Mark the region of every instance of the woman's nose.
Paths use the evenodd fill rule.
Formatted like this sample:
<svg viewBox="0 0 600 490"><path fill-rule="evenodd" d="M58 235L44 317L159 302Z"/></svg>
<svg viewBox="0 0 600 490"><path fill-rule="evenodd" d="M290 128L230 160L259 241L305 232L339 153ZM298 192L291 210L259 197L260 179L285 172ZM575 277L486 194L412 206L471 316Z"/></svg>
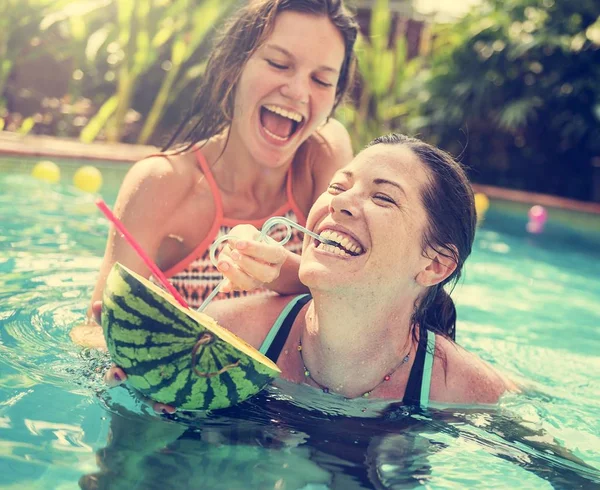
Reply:
<svg viewBox="0 0 600 490"><path fill-rule="evenodd" d="M306 80L300 74L296 74L288 79L286 83L282 86L281 91L283 96L297 103L307 104L309 97L309 86Z"/></svg>
<svg viewBox="0 0 600 490"><path fill-rule="evenodd" d="M329 211L333 216L337 215L344 216L348 217L357 216L359 210L355 199L349 190L340 194L333 196L330 202Z"/></svg>

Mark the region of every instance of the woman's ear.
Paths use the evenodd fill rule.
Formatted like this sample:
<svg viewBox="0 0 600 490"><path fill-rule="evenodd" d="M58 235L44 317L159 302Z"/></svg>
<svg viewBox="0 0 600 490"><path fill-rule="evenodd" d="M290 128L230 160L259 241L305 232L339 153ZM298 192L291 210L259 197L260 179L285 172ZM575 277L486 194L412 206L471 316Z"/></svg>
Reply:
<svg viewBox="0 0 600 490"><path fill-rule="evenodd" d="M444 255L430 248L424 256L428 259L424 268L416 275L416 282L421 286L426 287L430 287L442 282L453 273L457 266L455 259L450 254ZM454 245L449 245L448 248L451 249L458 257L458 251Z"/></svg>

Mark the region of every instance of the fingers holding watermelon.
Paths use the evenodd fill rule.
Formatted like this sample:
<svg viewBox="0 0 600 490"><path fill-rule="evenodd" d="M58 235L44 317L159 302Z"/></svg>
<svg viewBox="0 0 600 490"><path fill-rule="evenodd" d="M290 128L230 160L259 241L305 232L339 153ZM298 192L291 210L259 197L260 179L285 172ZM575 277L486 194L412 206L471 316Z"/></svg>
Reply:
<svg viewBox="0 0 600 490"><path fill-rule="evenodd" d="M100 301L96 301L92 303L92 316L95 322L99 325L101 324L101 318L102 302Z"/></svg>
<svg viewBox="0 0 600 490"><path fill-rule="evenodd" d="M126 381L127 376L125 372L119 367L113 364L105 374L104 379L105 382L110 388L118 386Z"/></svg>
<svg viewBox="0 0 600 490"><path fill-rule="evenodd" d="M123 384L127 378L125 371L121 368L113 364L105 374L104 380L107 385L112 388ZM148 398L144 397L137 392L136 391L136 396L144 403L149 406L151 406L155 413L160 414L172 414L176 412L176 408L172 406L152 401Z"/></svg>

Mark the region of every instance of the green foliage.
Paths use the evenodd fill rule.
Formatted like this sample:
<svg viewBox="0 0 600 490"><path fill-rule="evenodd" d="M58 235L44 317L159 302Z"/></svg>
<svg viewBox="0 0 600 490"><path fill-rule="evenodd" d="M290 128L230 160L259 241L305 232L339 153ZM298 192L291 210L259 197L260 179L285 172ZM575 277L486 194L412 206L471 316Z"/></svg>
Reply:
<svg viewBox="0 0 600 490"><path fill-rule="evenodd" d="M182 76L182 70L207 38L211 29L232 6L232 0L205 0L198 2L179 0L168 2L161 0L118 0L112 5L116 12L116 23L109 25L104 24L86 38L86 69L98 64L98 58L110 51L107 61L112 64L116 81L115 94L106 100L96 115L81 132L82 141L93 141L104 128L108 141L120 141L123 136L124 125L131 110L140 80L152 70L154 74L159 73L155 66L160 65L163 76L158 92L149 110L138 139L139 143L148 143L168 105L174 101L182 87L175 84Z"/></svg>
<svg viewBox="0 0 600 490"><path fill-rule="evenodd" d="M456 24L438 29L430 66L421 85L412 88L413 97L421 101L419 110L409 121L409 130L421 133L455 154L462 153L464 161L472 168L474 178L481 182L556 194L581 199L592 199L593 159L600 154L600 3L592 0L490 0Z"/></svg>
<svg viewBox="0 0 600 490"><path fill-rule="evenodd" d="M416 76L420 67L420 59L408 60L406 41L402 35L390 35L392 19L387 0L377 0L372 10L368 39L360 35L355 46L359 69L359 89L356 101L341 108L337 116L347 127L351 135L354 146L358 150L375 137L402 126L404 118L411 110L411 102L404 97L406 81Z"/></svg>
<svg viewBox="0 0 600 490"><path fill-rule="evenodd" d="M166 76L145 121L138 140L139 143L146 143L155 130L166 109L167 104L173 101L180 93L185 84L175 85L183 68L202 44L213 25L217 23L226 10L227 3L220 0L205 0L190 16L187 10L183 12L186 22L184 28L179 30L172 44L171 53L171 67ZM203 75L205 63L192 65L184 76L184 81ZM161 42L162 38L157 35L154 40L156 44Z"/></svg>
<svg viewBox="0 0 600 490"><path fill-rule="evenodd" d="M39 24L48 16L52 15L55 10L60 8L68 1L46 0L3 0L0 4L0 114L2 113L6 103L4 98L4 94L7 82L17 62L35 57L39 52L34 49L39 31Z"/></svg>
<svg viewBox="0 0 600 490"><path fill-rule="evenodd" d="M130 141L134 138L145 144L155 133L166 112L170 110L177 119L189 104L185 99L191 96L192 86L204 74L205 56L213 30L235 5L237 0L9 0L0 4L0 114L5 105L1 95L6 93L6 83L17 65L34 56L50 56L58 70L70 78L67 93L59 100L47 100L37 96L42 106L34 118L38 123L41 119L53 121L54 134L61 133L60 127L69 127L68 135L77 134L86 143L101 138L110 141ZM15 113L11 126L14 131L18 126L21 116ZM22 87L11 87L13 98L18 98ZM78 114L76 108L84 108ZM135 124L142 119L144 124Z"/></svg>
<svg viewBox="0 0 600 490"><path fill-rule="evenodd" d="M356 150L383 132L400 131L421 136L463 158L477 182L527 189L582 199L593 198L594 163L600 156L600 4L595 0L487 0L457 23L434 26L431 54L408 60L405 34L393 21L387 0L375 0L367 36L359 36L356 49L360 72L353 102L341 107L336 116L348 127ZM212 28L237 5L237 0L6 0L0 3L0 115L4 114L11 76L20 63L49 54L62 70L70 70L68 93L62 98L41 102L47 113L17 115L0 121L0 125L14 131L42 131L47 119L54 122L48 133L80 136L85 142L100 139L159 143L160 134L170 132L188 105L198 80L203 76ZM13 99L19 87L12 88Z"/></svg>

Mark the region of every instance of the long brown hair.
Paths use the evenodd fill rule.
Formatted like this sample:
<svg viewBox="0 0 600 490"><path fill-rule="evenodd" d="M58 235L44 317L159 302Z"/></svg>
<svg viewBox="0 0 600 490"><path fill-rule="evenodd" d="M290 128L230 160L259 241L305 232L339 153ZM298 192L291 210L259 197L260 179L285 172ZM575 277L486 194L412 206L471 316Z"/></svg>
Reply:
<svg viewBox="0 0 600 490"><path fill-rule="evenodd" d="M208 61L205 73L193 105L162 150L166 151L176 142L182 144L181 151L185 151L199 142L221 133L231 123L233 115L235 87L248 60L269 36L274 27L276 17L280 12L290 11L320 16L327 16L343 37L345 45L345 55L340 71L333 110L339 105L351 87L354 75L356 62L353 50L358 31L357 23L346 8L341 0L255 0L249 2L230 20L218 39Z"/></svg>
<svg viewBox="0 0 600 490"><path fill-rule="evenodd" d="M476 214L473 191L464 169L451 155L418 139L399 134L390 134L375 139L368 146L380 144L399 145L408 147L428 169L430 177L429 182L422 191L421 198L429 220L422 241L422 250L432 249L442 255L452 259L456 264L456 268L444 281L429 288L426 294L416 304L412 319L413 327L433 331L455 339L456 311L453 301L444 288L445 284L455 285L461 275L463 264L471 252L476 230Z"/></svg>

